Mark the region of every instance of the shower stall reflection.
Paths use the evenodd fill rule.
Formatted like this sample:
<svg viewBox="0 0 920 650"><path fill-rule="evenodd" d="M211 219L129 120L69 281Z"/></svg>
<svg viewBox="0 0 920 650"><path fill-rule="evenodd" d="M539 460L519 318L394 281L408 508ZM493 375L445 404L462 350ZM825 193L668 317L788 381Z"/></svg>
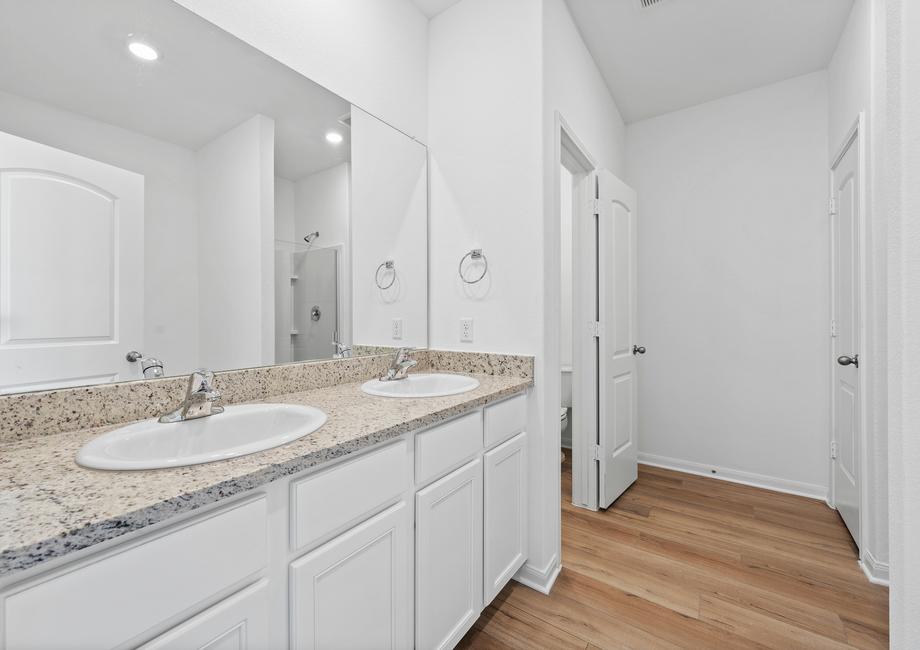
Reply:
<svg viewBox="0 0 920 650"><path fill-rule="evenodd" d="M332 358L335 351L335 342L342 342L342 332L340 307L341 245L322 247L315 235L303 238L309 243L277 242L275 255L276 275L275 321L276 325L276 363Z"/></svg>

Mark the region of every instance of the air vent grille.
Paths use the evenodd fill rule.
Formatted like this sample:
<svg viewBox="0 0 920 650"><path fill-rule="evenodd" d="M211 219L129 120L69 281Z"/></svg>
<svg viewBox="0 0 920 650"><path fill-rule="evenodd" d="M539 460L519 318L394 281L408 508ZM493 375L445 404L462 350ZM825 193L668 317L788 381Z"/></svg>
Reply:
<svg viewBox="0 0 920 650"><path fill-rule="evenodd" d="M665 0L636 0L638 8L641 10L648 9L652 8L665 2Z"/></svg>

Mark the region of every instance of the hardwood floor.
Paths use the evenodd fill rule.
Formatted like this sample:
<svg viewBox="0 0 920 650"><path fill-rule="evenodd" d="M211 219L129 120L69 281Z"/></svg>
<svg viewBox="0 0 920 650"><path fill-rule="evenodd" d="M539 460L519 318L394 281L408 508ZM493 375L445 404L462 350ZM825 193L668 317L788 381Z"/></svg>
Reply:
<svg viewBox="0 0 920 650"><path fill-rule="evenodd" d="M608 511L595 513L571 506L571 467L568 460L563 468L563 569L549 597L512 581L459 644L459 648L880 648L888 646L888 589L870 584L856 563L856 549L837 514L818 501L641 465L638 480Z"/></svg>

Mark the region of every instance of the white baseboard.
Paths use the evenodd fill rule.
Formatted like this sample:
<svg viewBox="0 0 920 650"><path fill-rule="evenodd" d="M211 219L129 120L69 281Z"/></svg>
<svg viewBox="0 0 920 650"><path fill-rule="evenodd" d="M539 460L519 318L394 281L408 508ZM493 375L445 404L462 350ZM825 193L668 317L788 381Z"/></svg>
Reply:
<svg viewBox="0 0 920 650"><path fill-rule="evenodd" d="M551 559L547 566L542 569L534 567L528 563L524 564L513 577L514 580L544 594L549 595L552 588L562 568L555 554Z"/></svg>
<svg viewBox="0 0 920 650"><path fill-rule="evenodd" d="M879 561L868 551L862 552L862 558L859 562L860 566L870 582L874 584L885 586L890 586L889 569L888 563Z"/></svg>
<svg viewBox="0 0 920 650"><path fill-rule="evenodd" d="M828 488L824 486L794 481L722 467L715 466L639 452L638 457L639 463L702 476L805 497L822 500L828 502Z"/></svg>

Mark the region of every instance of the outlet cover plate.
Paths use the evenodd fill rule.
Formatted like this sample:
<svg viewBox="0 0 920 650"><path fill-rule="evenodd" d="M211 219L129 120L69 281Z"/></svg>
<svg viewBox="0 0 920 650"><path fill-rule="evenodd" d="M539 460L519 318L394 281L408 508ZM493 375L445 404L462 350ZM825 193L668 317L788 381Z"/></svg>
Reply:
<svg viewBox="0 0 920 650"><path fill-rule="evenodd" d="M460 322L460 334L461 342L473 342L474 339L473 318L462 318Z"/></svg>

